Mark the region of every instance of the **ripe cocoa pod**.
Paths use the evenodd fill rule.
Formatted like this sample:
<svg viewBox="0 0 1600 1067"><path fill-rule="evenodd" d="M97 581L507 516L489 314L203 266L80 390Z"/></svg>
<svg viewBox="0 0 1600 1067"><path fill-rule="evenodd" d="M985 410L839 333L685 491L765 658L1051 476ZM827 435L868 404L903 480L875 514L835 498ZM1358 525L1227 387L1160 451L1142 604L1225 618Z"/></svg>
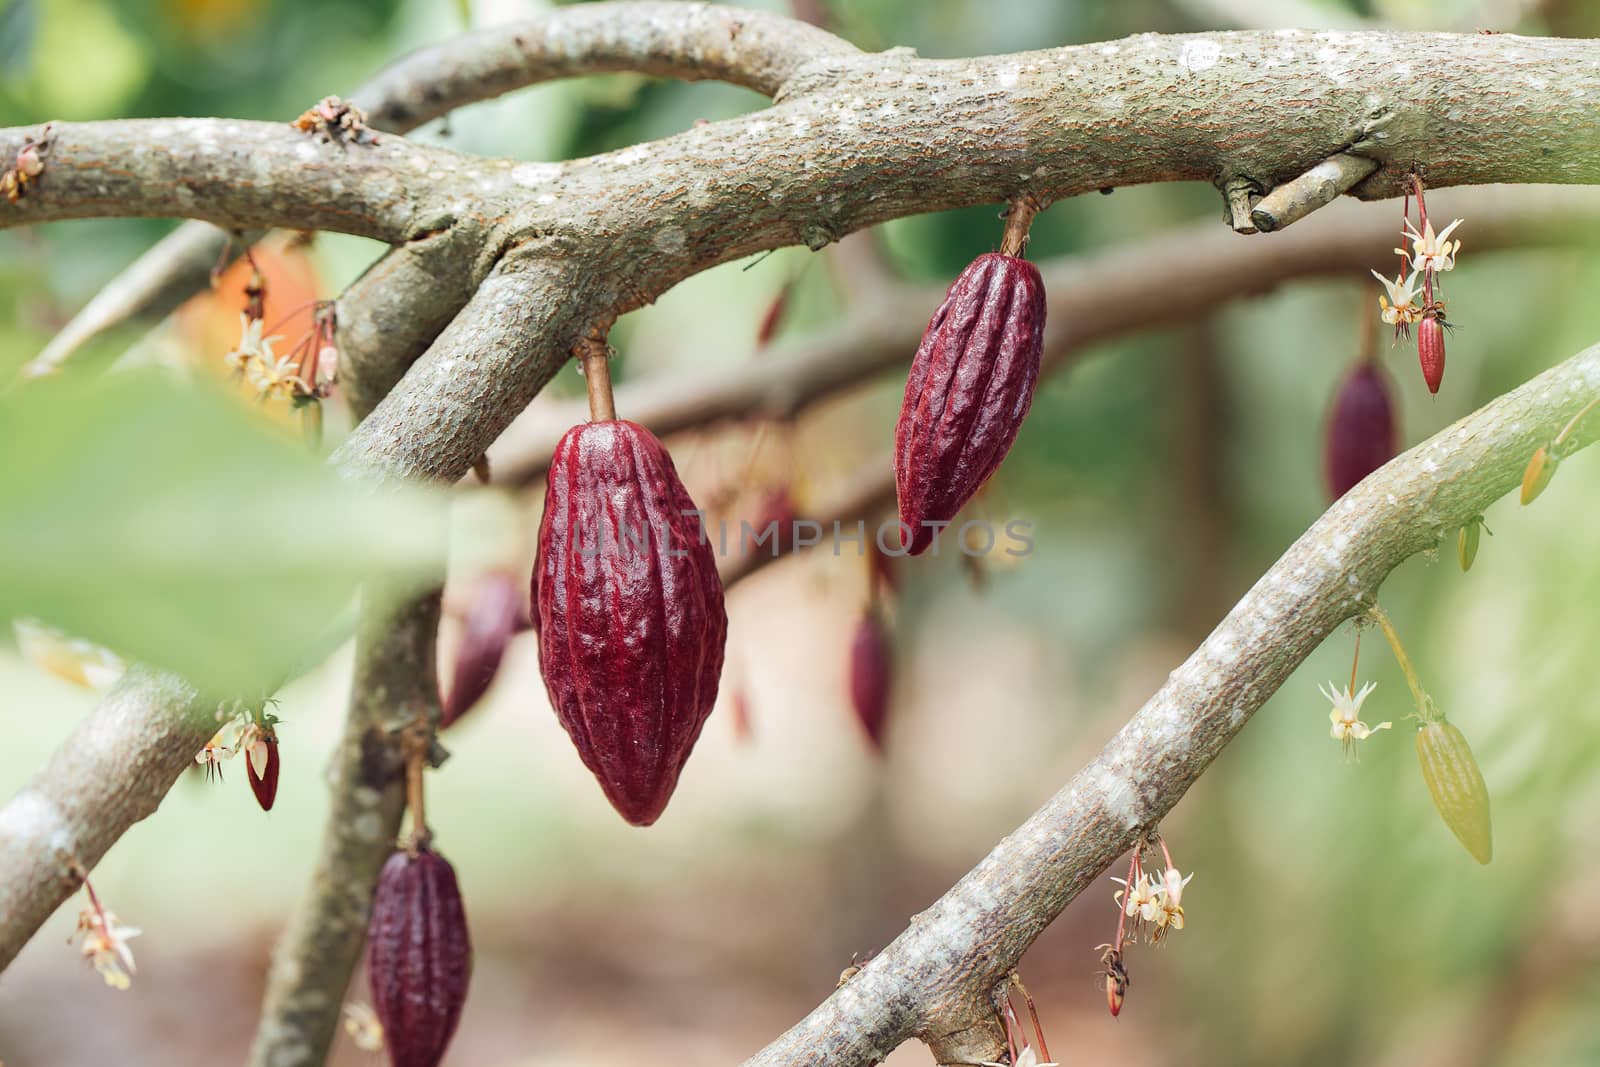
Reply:
<svg viewBox="0 0 1600 1067"><path fill-rule="evenodd" d="M859 622L852 638L849 669L849 688L853 710L874 749L881 754L891 692L893 668L890 640L880 614L874 609L868 609Z"/></svg>
<svg viewBox="0 0 1600 1067"><path fill-rule="evenodd" d="M270 811L273 806L278 785L280 766L279 746L276 734L270 728L264 730L258 739L245 754L248 780L253 793L263 811Z"/></svg>
<svg viewBox="0 0 1600 1067"><path fill-rule="evenodd" d="M540 665L553 709L610 801L631 824L650 825L661 815L715 701L724 654L727 623L721 580L693 503L662 444L645 428L626 421L608 420L575 426L558 444L550 466L532 590L539 626Z"/></svg>
<svg viewBox="0 0 1600 1067"><path fill-rule="evenodd" d="M389 858L380 875L369 924L367 966L374 1007L383 1028L392 1067L437 1067L455 1031L468 990L472 964L472 950L460 892L452 866L439 854L423 847L415 856L400 850Z"/></svg>
<svg viewBox="0 0 1600 1067"><path fill-rule="evenodd" d="M1440 387L1445 367L1444 327L1441 319L1433 314L1426 314L1418 324L1418 356L1424 379L1431 393L1436 394Z"/></svg>
<svg viewBox="0 0 1600 1067"><path fill-rule="evenodd" d="M522 612L520 584L512 573L501 571L494 571L482 576L475 585L456 654L454 672L449 693L442 705L440 728L447 728L457 721L481 699L494 681L505 651L521 624Z"/></svg>
<svg viewBox="0 0 1600 1067"><path fill-rule="evenodd" d="M1376 363L1363 361L1351 370L1338 390L1327 426L1324 455L1324 469L1330 497L1336 500L1396 455L1397 441L1395 411L1387 375Z"/></svg>
<svg viewBox="0 0 1600 1067"><path fill-rule="evenodd" d="M1039 371L1046 306L1043 284L1036 266L1020 258L991 252L976 259L956 279L926 329L910 370L896 432L894 463L903 544L913 556L928 549L936 531L925 523L949 522L997 469L1012 445L1031 404Z"/></svg>
<svg viewBox="0 0 1600 1067"><path fill-rule="evenodd" d="M1459 729L1446 720L1424 724L1417 732L1416 746L1424 780L1436 807L1447 826L1466 849L1481 864L1488 864L1492 857L1492 842L1489 795L1482 774L1466 740Z"/></svg>

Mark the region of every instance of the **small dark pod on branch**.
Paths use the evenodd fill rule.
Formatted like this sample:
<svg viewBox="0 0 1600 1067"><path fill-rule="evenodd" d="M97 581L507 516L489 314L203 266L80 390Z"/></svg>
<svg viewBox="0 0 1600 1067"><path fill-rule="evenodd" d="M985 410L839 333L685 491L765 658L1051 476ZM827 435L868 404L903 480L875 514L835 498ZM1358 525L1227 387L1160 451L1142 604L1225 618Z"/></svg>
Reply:
<svg viewBox="0 0 1600 1067"><path fill-rule="evenodd" d="M853 635L850 649L849 684L851 701L854 712L874 750L881 755L891 695L893 669L892 650L889 636L880 613L870 607L861 618Z"/></svg>
<svg viewBox="0 0 1600 1067"><path fill-rule="evenodd" d="M1029 409L1039 373L1046 308L1044 287L1037 267L1016 256L993 253L979 257L955 280L926 330L911 367L896 431L894 463L903 541L913 556L926 550L934 539L934 523L951 521L1003 462Z"/></svg>
<svg viewBox="0 0 1600 1067"><path fill-rule="evenodd" d="M1346 376L1336 395L1326 430L1324 465L1330 499L1338 499L1366 477L1394 457L1397 447L1397 427L1390 382L1383 369L1374 362L1362 361Z"/></svg>
<svg viewBox="0 0 1600 1067"><path fill-rule="evenodd" d="M482 698L493 683L509 643L520 627L523 614L520 582L511 572L494 571L480 577L475 585L456 654L454 674L449 693L443 704L440 728L446 728L456 722Z"/></svg>
<svg viewBox="0 0 1600 1067"><path fill-rule="evenodd" d="M400 850L390 857L380 874L368 931L368 975L375 1009L383 1029L392 1067L438 1067L455 1031L468 990L472 964L472 950L459 887L452 866L439 854L424 848L413 854Z"/></svg>

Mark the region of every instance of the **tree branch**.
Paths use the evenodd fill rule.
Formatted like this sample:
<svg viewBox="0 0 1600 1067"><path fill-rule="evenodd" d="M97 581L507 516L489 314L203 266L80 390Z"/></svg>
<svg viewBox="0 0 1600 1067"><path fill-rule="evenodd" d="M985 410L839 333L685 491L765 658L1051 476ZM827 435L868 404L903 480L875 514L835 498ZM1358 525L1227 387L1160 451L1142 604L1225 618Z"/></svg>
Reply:
<svg viewBox="0 0 1600 1067"><path fill-rule="evenodd" d="M802 65L827 57L860 54L854 46L814 26L761 11L683 2L633 2L593 4L554 10L536 18L470 33L438 46L417 51L392 65L355 95L357 100L382 100L371 112L375 126L418 126L467 103L491 98L537 83L579 75L623 71L687 80L713 79L747 87L768 96L776 95Z"/></svg>
<svg viewBox="0 0 1600 1067"><path fill-rule="evenodd" d="M1085 768L882 952L793 1029L746 1062L746 1067L844 1067L876 1063L913 1035L929 1043L940 1064L999 1060L1006 1047L994 1028L994 992L1042 930L1113 861L1159 822L1250 718L1337 626L1365 610L1382 581L1402 561L1435 545L1518 484L1529 456L1600 392L1600 351L1598 344L1507 394L1390 462L1339 501L1280 558L1166 683ZM1584 445L1600 436L1600 419L1591 418L1581 432Z"/></svg>
<svg viewBox="0 0 1600 1067"><path fill-rule="evenodd" d="M180 679L135 667L131 669L69 737L35 778L0 810L0 940L0 972L62 901L77 890L80 880L73 870L89 871L133 823L154 812L169 789L219 727L212 713L216 708Z"/></svg>
<svg viewBox="0 0 1600 1067"><path fill-rule="evenodd" d="M438 591L400 607L365 605L357 635L356 661L345 733L334 756L330 785L331 804L318 859L307 890L275 950L260 1022L248 1062L259 1067L310 1067L324 1063L337 1030L342 1002L365 940L369 912L379 872L396 845L405 798L400 730L423 715L438 721L438 695L435 654L440 604Z"/></svg>
<svg viewBox="0 0 1600 1067"><path fill-rule="evenodd" d="M510 166L388 136L373 144L326 143L287 124L209 119L131 119L100 122L53 124L41 172L14 203L0 202L0 229L62 219L104 217L171 217L199 219L229 228L278 226L344 232L397 244L447 226L469 188L480 200L486 182L491 193L499 188ZM42 135L39 127L0 129L0 160L12 159L25 143Z"/></svg>
<svg viewBox="0 0 1600 1067"><path fill-rule="evenodd" d="M1370 205L1345 201L1288 232L1260 241L1242 240L1212 224L1191 225L1143 241L1040 264L1049 301L1045 342L1046 367L1060 367L1096 343L1210 314L1230 301L1263 293L1286 281L1345 273L1360 281L1369 266L1386 266L1399 226L1392 204ZM878 287L869 300L858 303L838 326L771 350L759 359L711 372L626 382L615 389L619 410L661 435L740 418L791 419L818 402L910 361L930 315L944 297L943 285ZM1589 246L1600 233L1600 189L1548 187L1536 190L1495 188L1447 190L1429 198L1445 218L1463 217L1472 252L1528 247ZM532 407L519 418L489 452L496 483L530 485L542 477L557 441L587 410L581 401Z"/></svg>

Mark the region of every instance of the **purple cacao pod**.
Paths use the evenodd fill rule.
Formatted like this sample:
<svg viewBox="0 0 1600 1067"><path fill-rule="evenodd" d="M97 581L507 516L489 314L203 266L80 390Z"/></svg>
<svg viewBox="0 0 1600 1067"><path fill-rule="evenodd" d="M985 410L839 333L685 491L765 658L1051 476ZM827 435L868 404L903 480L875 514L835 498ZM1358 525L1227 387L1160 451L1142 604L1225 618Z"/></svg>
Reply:
<svg viewBox="0 0 1600 1067"><path fill-rule="evenodd" d="M1039 372L1046 307L1043 283L1036 266L1020 258L991 252L978 258L957 277L926 329L911 368L896 431L894 459L902 541L911 554L919 554L932 544L935 530L924 523L949 522L993 474L1008 453L1031 404Z"/></svg>
<svg viewBox="0 0 1600 1067"><path fill-rule="evenodd" d="M494 571L481 577L475 585L456 654L454 674L449 694L443 704L440 727L447 728L457 721L483 697L493 682L510 641L521 626L522 612L520 582L510 572Z"/></svg>
<svg viewBox="0 0 1600 1067"><path fill-rule="evenodd" d="M539 634L540 664L552 707L609 800L628 822L641 826L653 823L664 809L715 701L723 661L727 624L721 581L697 511L662 444L647 430L629 421L612 420L577 425L562 438L551 461L533 587Z"/></svg>
<svg viewBox="0 0 1600 1067"><path fill-rule="evenodd" d="M1335 398L1326 433L1324 463L1328 489L1332 499L1338 499L1366 477L1394 457L1397 447L1396 418L1387 375L1374 362L1362 361L1346 377Z"/></svg>
<svg viewBox="0 0 1600 1067"><path fill-rule="evenodd" d="M472 950L458 883L451 865L438 854L423 848L414 856L400 850L387 859L379 879L369 923L367 965L375 1011L382 1025L392 1067L437 1067L455 1031L468 990L472 963Z"/></svg>
<svg viewBox="0 0 1600 1067"><path fill-rule="evenodd" d="M858 624L851 642L849 673L849 684L852 707L875 751L882 753L883 739L889 707L893 667L890 640L880 616L876 610L868 609Z"/></svg>
<svg viewBox="0 0 1600 1067"><path fill-rule="evenodd" d="M1440 317L1431 313L1424 315L1418 325L1418 357L1425 381L1431 393L1437 394L1441 384L1445 366L1444 324Z"/></svg>
<svg viewBox="0 0 1600 1067"><path fill-rule="evenodd" d="M279 742L275 732L269 728L263 732L258 742L262 746L259 752L253 749L244 753L249 785L262 810L270 811L274 805L280 772Z"/></svg>

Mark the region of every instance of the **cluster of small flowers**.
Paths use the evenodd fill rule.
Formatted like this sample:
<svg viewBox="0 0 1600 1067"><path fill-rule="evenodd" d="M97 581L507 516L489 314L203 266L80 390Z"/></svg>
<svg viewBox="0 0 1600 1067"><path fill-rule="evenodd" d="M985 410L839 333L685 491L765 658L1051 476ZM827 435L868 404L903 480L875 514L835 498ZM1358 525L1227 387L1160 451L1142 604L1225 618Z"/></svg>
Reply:
<svg viewBox="0 0 1600 1067"><path fill-rule="evenodd" d="M1408 337L1412 324L1418 324L1418 358L1430 392L1437 392L1442 380L1445 359L1443 334L1448 325L1443 301L1435 298L1440 274L1453 270L1462 242L1450 238L1462 219L1454 220L1437 234L1428 218L1420 177L1412 176L1412 185L1419 207L1420 229L1409 219L1409 195L1404 208L1402 242L1411 241L1410 251L1402 246L1393 250L1401 259L1401 269L1393 282L1375 270L1371 273L1383 286L1388 296L1379 296L1380 318L1394 328L1396 339Z"/></svg>
<svg viewBox="0 0 1600 1067"><path fill-rule="evenodd" d="M241 340L224 358L236 375L249 382L263 402L278 399L286 399L299 403L313 402L329 395L336 378L337 366L337 350L333 343L333 328L330 314L319 314L312 329L290 354L279 357L273 351L273 344L283 339L278 336L263 336L263 320L241 312Z"/></svg>
<svg viewBox="0 0 1600 1067"><path fill-rule="evenodd" d="M82 935L81 954L110 987L122 990L129 988L136 966L128 941L142 933L138 928L121 925L114 913L104 908L85 875L84 884L90 904L81 911L73 934L68 940L69 944Z"/></svg>
<svg viewBox="0 0 1600 1067"><path fill-rule="evenodd" d="M1126 879L1113 878L1122 888L1116 891L1113 898L1119 909L1117 930L1114 942L1100 946L1107 1005L1113 1017L1119 1015L1129 983L1128 972L1123 961L1124 947L1130 941L1136 941L1143 929L1149 944L1161 944L1171 931L1185 929L1185 913L1182 901L1184 891L1194 874L1184 876L1176 866L1164 838L1154 837L1161 850L1165 867L1153 875L1145 870L1141 857L1147 842L1142 841L1134 848Z"/></svg>
<svg viewBox="0 0 1600 1067"><path fill-rule="evenodd" d="M53 140L53 126L46 125L38 138L27 141L17 153L12 165L0 172L0 194L7 202L14 203L27 195L29 184L35 181L44 171L44 158Z"/></svg>

